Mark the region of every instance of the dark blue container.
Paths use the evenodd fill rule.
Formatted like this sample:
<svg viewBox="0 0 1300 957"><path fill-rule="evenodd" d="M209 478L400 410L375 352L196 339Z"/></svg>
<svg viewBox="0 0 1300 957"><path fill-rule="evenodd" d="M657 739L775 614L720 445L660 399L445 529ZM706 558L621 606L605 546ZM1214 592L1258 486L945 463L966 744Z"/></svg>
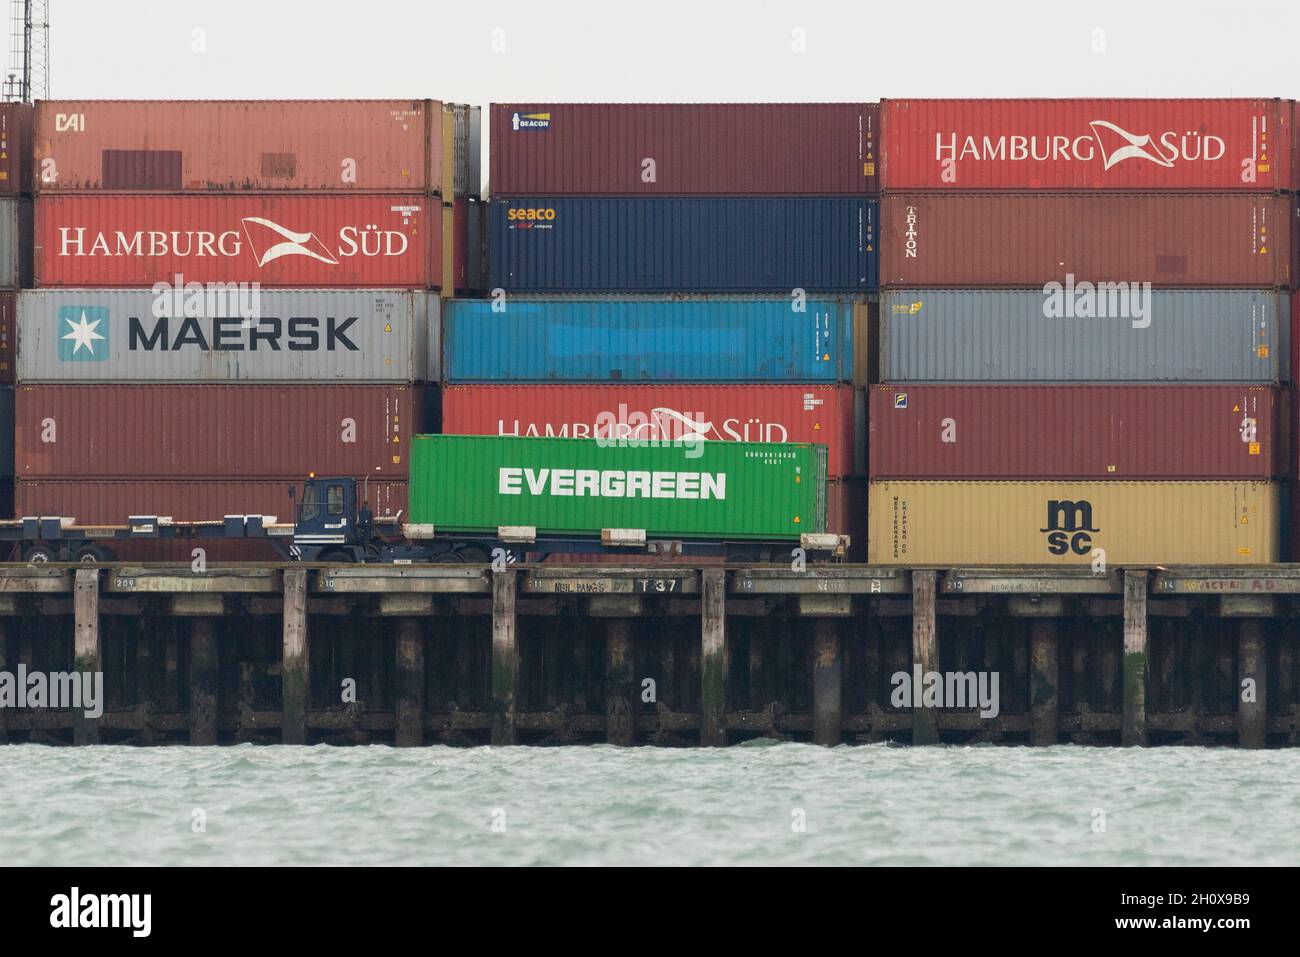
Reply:
<svg viewBox="0 0 1300 957"><path fill-rule="evenodd" d="M835 383L852 380L855 312L865 322L865 309L848 300L816 299L806 301L802 310L794 308L790 299L577 299L529 300L506 297L504 312L493 312L491 300L450 300L445 303L443 336L444 378L447 382L689 382Z"/></svg>
<svg viewBox="0 0 1300 957"><path fill-rule="evenodd" d="M796 288L814 292L869 292L878 288L878 200L855 197L696 198L678 197L532 198L491 200L490 286L512 292L749 292L788 293Z"/></svg>

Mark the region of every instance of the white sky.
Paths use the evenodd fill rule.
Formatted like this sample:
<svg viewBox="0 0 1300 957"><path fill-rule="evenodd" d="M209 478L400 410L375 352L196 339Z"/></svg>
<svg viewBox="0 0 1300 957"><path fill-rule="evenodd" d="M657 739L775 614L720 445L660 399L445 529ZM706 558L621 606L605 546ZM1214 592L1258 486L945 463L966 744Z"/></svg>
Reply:
<svg viewBox="0 0 1300 957"><path fill-rule="evenodd" d="M889 3L818 0L461 0L451 3L404 0L49 0L51 98L433 98L484 105L492 101L841 101L913 96L1300 96L1300 0L1092 0L1065 4L1052 0L895 0ZM791 49L794 30L804 30L805 53ZM206 50L195 51L194 30L203 30Z"/></svg>

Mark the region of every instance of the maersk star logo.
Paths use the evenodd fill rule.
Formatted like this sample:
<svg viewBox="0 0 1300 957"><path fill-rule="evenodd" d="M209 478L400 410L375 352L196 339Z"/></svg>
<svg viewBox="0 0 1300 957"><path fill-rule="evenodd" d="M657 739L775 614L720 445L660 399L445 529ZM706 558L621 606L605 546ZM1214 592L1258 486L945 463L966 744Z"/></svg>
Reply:
<svg viewBox="0 0 1300 957"><path fill-rule="evenodd" d="M65 306L58 309L58 332L57 353L60 361L105 361L108 357L108 339L109 311L106 307L86 306Z"/></svg>

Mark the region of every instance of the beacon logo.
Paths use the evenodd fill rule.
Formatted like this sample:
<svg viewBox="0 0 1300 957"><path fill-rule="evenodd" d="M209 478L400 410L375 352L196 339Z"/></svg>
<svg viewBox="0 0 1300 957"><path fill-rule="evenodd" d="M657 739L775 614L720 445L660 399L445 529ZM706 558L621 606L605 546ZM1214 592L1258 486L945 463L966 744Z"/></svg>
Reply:
<svg viewBox="0 0 1300 957"><path fill-rule="evenodd" d="M512 131L526 131L549 130L551 121L551 112L525 113L513 112L511 120Z"/></svg>

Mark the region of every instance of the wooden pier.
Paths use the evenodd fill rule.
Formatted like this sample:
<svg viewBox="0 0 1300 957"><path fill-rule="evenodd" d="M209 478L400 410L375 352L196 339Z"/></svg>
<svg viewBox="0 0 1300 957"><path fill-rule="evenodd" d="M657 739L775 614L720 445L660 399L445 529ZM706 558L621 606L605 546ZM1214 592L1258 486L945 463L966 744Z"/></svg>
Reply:
<svg viewBox="0 0 1300 957"><path fill-rule="evenodd" d="M0 565L0 672L103 672L104 713L54 708L0 708L0 741L63 744L367 743L476 745L591 743L721 746L756 737L833 744L867 742L1295 746L1300 725L1296 619L1300 611L1300 567L1124 569L898 569L851 565L809 566L805 572L771 567L512 566L502 571L470 565L349 566L243 565L193 573L188 566L34 566ZM929 672L998 675L998 714L986 717L972 700L959 707L897 706L893 675Z"/></svg>

